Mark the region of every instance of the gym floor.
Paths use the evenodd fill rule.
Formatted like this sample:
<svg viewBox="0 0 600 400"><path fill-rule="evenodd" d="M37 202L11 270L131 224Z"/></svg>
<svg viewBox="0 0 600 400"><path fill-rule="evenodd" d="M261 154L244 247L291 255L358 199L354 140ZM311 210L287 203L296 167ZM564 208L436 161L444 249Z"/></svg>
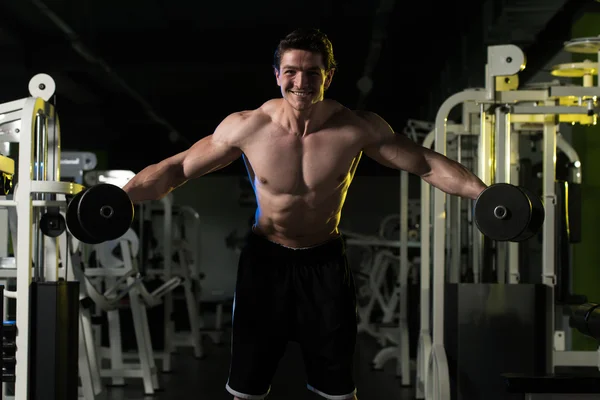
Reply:
<svg viewBox="0 0 600 400"><path fill-rule="evenodd" d="M221 346L216 346L207 338L205 342L206 356L204 360L197 360L193 357L191 348L179 348L173 359L173 371L168 374L161 374L160 379L164 389L155 396L144 396L140 380L127 381L127 386L120 388L108 388L108 400L139 400L194 399L231 400L233 397L227 393L224 387L227 379L229 366L229 342L225 341ZM373 371L370 366L370 362L378 350L377 344L372 338L360 335L357 348L355 372L359 399L382 400L392 398L399 400L414 399L414 388L401 388L400 379L395 377L395 362L388 362L383 371ZM301 356L295 344L290 343L287 351L280 363L272 384L270 399L279 399L294 400L323 399L306 389L303 367Z"/></svg>

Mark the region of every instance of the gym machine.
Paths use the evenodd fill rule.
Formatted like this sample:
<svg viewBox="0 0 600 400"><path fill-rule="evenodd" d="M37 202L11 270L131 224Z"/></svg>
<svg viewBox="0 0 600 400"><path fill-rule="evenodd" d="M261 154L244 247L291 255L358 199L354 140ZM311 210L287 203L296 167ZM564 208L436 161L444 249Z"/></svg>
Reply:
<svg viewBox="0 0 600 400"><path fill-rule="evenodd" d="M60 128L58 116L54 107L49 101L54 94L55 84L49 75L40 74L33 77L29 83L29 97L6 103L0 105L0 124L3 134L0 138L6 149L18 146L18 153L8 155L18 158L14 191L9 187L5 188L0 206L6 209L5 220L11 224L11 233L16 284L16 292L5 288L3 296L16 300L16 321L12 326L14 333L14 366L14 399L74 400L78 398L78 377L77 368L71 368L78 363L78 347L72 343L78 343L79 285L59 261L57 237L64 233L66 227L59 210L66 206L66 202L57 200L59 195L73 196L85 189L80 184L60 182ZM10 264L9 259L4 257L2 265ZM3 159L3 166L11 163ZM12 389L5 387L7 393Z"/></svg>
<svg viewBox="0 0 600 400"><path fill-rule="evenodd" d="M158 354L164 359L163 371L170 371L170 357L177 347L192 346L195 358L201 358L205 355L202 340L204 334L211 336L216 343L220 343L222 332L215 330L204 329L204 321L200 311L201 282L204 277L199 268L200 250L198 245L200 238L200 215L191 207L174 204L174 194L169 194L158 202L150 202L143 204L142 225L149 223L154 233L159 235L157 252L153 255L152 259L148 256L144 256L144 273L150 277L154 277L167 282L176 279L181 281L189 331L185 332L177 332L173 315L175 296L170 291L165 297L164 303L165 309L164 338L163 351ZM220 327L221 313L217 313L217 323Z"/></svg>
<svg viewBox="0 0 600 400"><path fill-rule="evenodd" d="M383 218L377 235L368 235L346 230L342 230L349 251L356 250L360 252L358 272L355 268L355 277L363 285L357 284L359 303L358 311L359 317L358 331L367 333L376 339L381 348L372 359L373 370L382 370L385 364L391 361L396 361L396 376L400 378L403 386L411 386L410 358L411 354L409 323L409 276L414 264L409 256L409 249L419 249L418 232L411 223L417 223L416 218L411 219L411 206L413 215L417 208L409 197L409 175L404 171L400 171L400 209L398 214L390 214ZM403 132L415 142L420 140L419 135L428 132L432 125L419 120L409 120ZM371 320L373 311L381 311L383 315L376 323ZM388 282L390 269L394 269L391 274L393 282Z"/></svg>
<svg viewBox="0 0 600 400"><path fill-rule="evenodd" d="M421 201L420 226L421 230L420 235L421 241L420 302L420 330L417 353L416 398L424 398L428 364L428 358L431 351L431 267L431 237L430 233L432 200L431 199L431 186L423 182L421 186ZM463 125L456 124L450 121L446 126L449 141L460 143L462 136L471 135L472 128L468 122L470 120L466 112L468 108L464 106L463 113ZM457 275L461 270L455 256L461 252L452 252L450 275L454 281L458 279ZM456 243L460 233L455 231L462 226L455 222L454 224L448 224L452 231L453 247L458 249L461 245ZM435 131L433 130L423 140L422 147L431 148L434 142ZM474 261L472 261L473 275L477 280L479 267L478 254L473 252ZM460 212L453 212L451 216L455 216ZM460 203L456 202L455 207L460 207ZM460 158L460 150L456 155Z"/></svg>
<svg viewBox="0 0 600 400"><path fill-rule="evenodd" d="M88 239L98 242L121 236L117 220L126 224L128 216L132 217L133 206L124 191L111 195L114 190L110 185L88 188L78 183L61 181L60 123L54 105L50 102L56 87L53 79L45 74L38 74L29 81L29 97L0 104L0 142L5 155L0 156L3 195L0 199L0 217L5 223L6 228L0 231L0 277L5 283L16 280L16 290L3 286L3 296L15 302L16 319L3 324L9 346L4 371L2 396L18 399L73 400L78 398L79 381L78 368L72 368L79 363L80 296L79 283L74 278L72 269L68 268L70 248L59 244L69 233L79 240ZM3 304L3 317L8 316L7 307ZM15 170L15 157L19 161Z"/></svg>
<svg viewBox="0 0 600 400"><path fill-rule="evenodd" d="M147 309L160 303L161 291L171 289L170 285L177 286L179 282L171 282L166 286L149 293L144 284L139 260L141 249L139 238L131 228L126 233L114 240L101 243L92 243L92 246L84 246L83 259L78 262L89 263L88 253L94 252L96 256L96 268L88 268L84 271L79 270L78 273L88 295L99 308L100 313L106 313L106 320L108 339L108 348L102 347L100 332L95 336L101 350L98 358L110 360L109 365L100 370L100 375L104 378L110 378L112 385L123 385L126 378L141 378L145 395L152 395L160 389L154 351L152 345L147 314ZM122 188L136 173L126 170L94 170L84 172L83 181L91 186L107 184ZM119 303L124 296L129 296L129 306L125 308L130 311L133 325L136 352L123 352L120 312L124 307ZM104 293L99 293L97 289L103 285L108 288ZM120 250L119 257L115 256L115 250ZM143 214L138 208L137 214Z"/></svg>
<svg viewBox="0 0 600 400"><path fill-rule="evenodd" d="M571 376L567 375L527 376L512 374L505 374L504 377L508 392L525 394L526 400L540 400L544 399L559 400L570 400L574 398L582 400L600 400L600 379L597 375L591 376ZM576 329L583 334L597 341L598 349L591 353L595 354L596 368L600 368L600 305L596 303L586 303L578 305L570 306L565 312L569 317L569 326Z"/></svg>
<svg viewBox="0 0 600 400"><path fill-rule="evenodd" d="M374 369L382 369L384 364L390 360L396 360L396 375L400 377L402 386L411 386L410 360L411 348L410 349L408 314L409 302L409 274L411 266L408 252L410 248L418 248L419 242L409 235L410 230L409 215L409 174L405 171L400 171L400 212L398 217L399 221L399 235L400 243L399 266L395 288L397 299L394 309L398 308L398 323L390 323L392 335L396 340L392 341L393 345L385 347L378 352L373 360ZM404 129L404 133L415 142L419 142L418 133L430 129L429 124L420 121L410 120Z"/></svg>
<svg viewBox="0 0 600 400"><path fill-rule="evenodd" d="M201 282L203 277L198 268L199 256L199 248L193 243L198 243L200 232L200 218L198 213L190 207L174 205L174 195L170 194L155 202L148 202L137 205L139 239L135 240L142 245L136 246L136 260L141 274L146 277L157 277L165 282L144 297L145 289L140 290L147 306L152 307L161 304L164 308L162 351L153 351L154 356L162 360L162 372L169 372L171 368L171 357L177 346L192 346L195 357L202 358L204 355L201 334L211 335L216 342L220 341L221 332L201 328L202 320L199 309ZM122 187L135 176L135 172L124 170L98 170L85 173L85 181L90 185L107 183ZM153 233L146 229L147 223L153 220L152 216L160 216L157 230L162 236L159 241L162 256L159 267L154 267L147 254L149 249L145 245L148 241L145 236ZM173 291L180 286L182 286L189 325L189 332L176 332L173 317ZM121 358L137 357L137 353L123 354ZM116 337L119 333L114 331L112 337ZM190 238L184 237L187 231ZM186 239L191 239L189 244Z"/></svg>
<svg viewBox="0 0 600 400"><path fill-rule="evenodd" d="M472 211L468 206L461 205L462 199L452 198L447 213L446 233L452 239L449 244L450 258L447 262L448 283L471 282L476 284L489 279L490 271L486 271L480 264L481 253L472 247L473 222ZM446 129L450 151L448 155L469 168L473 165L477 165L476 149L479 136L470 132L480 132L477 115L475 106L466 102L463 106L463 124L448 123ZM430 320L431 316L430 301L430 270L424 267L421 273L421 287L420 322L421 330L417 360L417 398L424 398L424 379L426 375L427 360L424 355L429 354L431 346L430 335ZM422 182L421 189L421 233L423 237L421 259L422 265L430 265L430 230L431 206L431 186ZM534 135L543 127L530 123L514 123L511 142L511 184L519 184L519 138ZM519 283L521 280L519 268L519 249L516 243L508 243L508 267L496 269L494 277L498 282ZM559 134L556 143L558 149L566 156L572 168L569 175L569 191L581 183L581 163L575 149ZM423 142L423 147L432 148L435 131L431 130ZM556 355L576 353L578 362L581 362L581 352L565 352L555 351L555 364L559 366ZM572 216L568 218L571 222L570 235L577 236L577 231L574 227L578 225ZM576 208L578 203L573 195L570 206ZM559 283L566 287L568 286L568 279L563 278ZM460 144L468 139L468 149ZM532 175L531 168L521 174ZM571 360L567 365L581 365ZM557 331L557 336L565 333ZM558 187L567 186L559 183ZM562 297L569 297L566 292ZM477 121L474 125L469 121ZM559 347L555 344L555 350Z"/></svg>
<svg viewBox="0 0 600 400"><path fill-rule="evenodd" d="M418 248L418 242L409 240L409 174L405 171L400 171L400 211L398 215L391 216L391 220L399 220L399 240L391 240L382 236L385 231L386 219L381 224L379 236L371 236L342 230L347 246L358 246L375 250L368 276L368 283L372 297L364 309L358 309L361 320L358 327L359 331L366 331L379 338L380 343L385 344L388 340L393 344L380 349L372 360L373 368L380 371L388 361L396 360L396 375L400 377L403 386L411 386L409 333L408 320L408 278L410 267L408 252L409 247ZM398 268L395 272L396 281L390 295L385 299L381 291L381 286L385 284L385 276L389 265L395 266L397 261ZM382 322L378 324L378 332L373 331L369 325L370 312L376 301L384 313ZM392 250L399 250L399 255L395 255ZM394 322L397 317L399 322Z"/></svg>
<svg viewBox="0 0 600 400"><path fill-rule="evenodd" d="M103 294L97 292L92 284L81 269L81 260L88 246L69 237L60 236L61 254L68 254L64 262L69 270L73 270L73 277L80 283L79 306L79 356L78 369L81 385L80 392L83 400L95 400L102 397L104 388L101 378L98 351L99 347L96 342L96 338L101 334L99 329L94 330L94 316L93 312L110 302ZM97 165L97 157L93 152L71 151L62 151L60 163L61 167L61 181L72 182L83 185L85 172L95 169ZM110 288L105 293L110 293L114 288ZM123 294L116 293L117 297Z"/></svg>
<svg viewBox="0 0 600 400"><path fill-rule="evenodd" d="M1 387L0 398L4 398L4 395L7 385L13 385L15 381L15 352L16 348L15 337L16 329L14 321L8 320L8 302L4 302L4 288L8 286L10 279L16 277L16 273L14 257L9 257L8 223L4 224L5 229L0 232L0 239L5 246L0 246L0 307L2 307L3 323L0 327L3 342L2 353L2 364ZM5 199L7 194L12 190L12 182L15 171L14 160L0 154L0 175L2 179L0 180L2 199ZM7 209L0 209L0 219L7 221Z"/></svg>
<svg viewBox="0 0 600 400"><path fill-rule="evenodd" d="M144 210L140 213L143 225L143 220L151 220L153 208L159 208L163 215L162 237L161 241L162 245L163 260L160 268L149 268L143 265L143 271L146 276L160 276L166 283L173 278L173 262L172 258L173 250L173 243L172 239L173 229L173 215L174 199L172 193L170 193L161 199L158 206L152 206L152 203L142 206ZM174 342L175 330L174 321L172 320L173 308L173 297L170 291L165 297L163 302L164 308L164 322L163 347L162 351L156 352L156 356L162 360L161 368L163 372L171 372L171 367L172 355L175 350Z"/></svg>
<svg viewBox="0 0 600 400"><path fill-rule="evenodd" d="M578 186L581 182L581 164L578 156L573 149L562 150L566 155L572 168L568 181L556 185L556 208L566 203L568 219L557 214L555 228L564 234L555 242L555 271L550 270L547 265L543 265L545 274L555 273L550 282L554 290L553 294L557 305L553 310L555 317L552 358L552 363L547 375L531 376L520 374L504 374L505 382L510 393L524 393L528 399L548 398L557 399L577 398L588 399L600 399L600 380L597 376L554 375L555 368L567 366L600 368L600 359L598 351L568 351L565 346L567 329L561 323L565 316L569 317L568 328L574 328L598 341L598 337L594 330L594 324L597 317L595 304L587 302L585 297L571 294L569 284L569 272L559 263L569 255L564 242L579 242L580 234L577 230L578 224L573 222L581 219L581 210L576 207L570 207L567 200L571 195L580 196ZM560 92L560 105L572 105L585 106L588 110L587 115L576 122L583 124L596 124L598 106L597 99L600 94L600 83L595 87L593 77L598 74L598 62L586 60L578 63L567 63L554 66L551 73L559 77L582 78L582 86L565 86ZM564 50L571 53L600 55L600 37L575 38L564 43ZM559 145L561 136L557 136L557 145ZM550 91L556 86L550 86Z"/></svg>
<svg viewBox="0 0 600 400"><path fill-rule="evenodd" d="M84 183L84 174L88 171L94 170L97 165L97 158L95 154L91 152L65 151L62 151L60 164L61 168L61 180L68 182L74 182L83 185Z"/></svg>
<svg viewBox="0 0 600 400"><path fill-rule="evenodd" d="M200 304L202 292L202 287L201 283L205 276L200 270L200 245L201 225L200 216L196 210L189 206L174 206L173 233L173 245L177 260L174 266L174 274L182 278L183 293L188 320L189 330L184 332L174 329L173 336L173 348L191 346L194 352L194 356L199 359L205 357L201 334L206 334L212 337L215 343L220 343L222 333L220 329L211 330L205 329L205 323L200 311ZM222 315L218 313L216 325L220 327Z"/></svg>
<svg viewBox="0 0 600 400"><path fill-rule="evenodd" d="M463 104L463 127L457 127L467 132L474 132L469 109L479 108L479 167L476 172L486 184L497 183L519 184L511 157L515 137L512 126L519 123L540 125L543 133L542 198L545 209L545 220L542 230L542 285L519 284L518 257L518 243L492 242L476 231L473 240L475 268L494 267L496 284L465 285L448 283L445 276L447 220L455 209L446 206L445 194L435 189L433 199L433 267L432 338L429 333L429 234L422 232L422 307L427 310L422 319L418 361L417 396L426 399L491 398L502 395L502 383L497 379L501 372L512 371L535 375L551 373L556 365L574 365L563 362L557 363L559 357L553 352L557 323L555 319L556 255L557 198L555 173L556 151L560 141L558 123L596 124L598 88L590 86L590 68L584 78L584 87L555 85L535 90L518 90L518 73L524 66L524 54L517 46L489 46L485 89L466 90L448 98L438 111L435 129L435 150L446 155L447 116L455 106ZM569 51L590 53L598 51L600 38L584 38L568 42L565 48ZM458 354L446 355L460 343L469 344L469 351L476 356L461 353L462 361L457 362ZM504 365L500 365L491 352L481 352L481 347L503 353ZM581 65L559 67L561 74L574 73ZM471 331L476 330L478 342L491 341L475 348L476 340ZM510 352L521 352L520 357L508 360ZM422 230L427 226L429 216L423 214ZM422 200L426 214L428 201L425 195ZM488 308L484 312L475 309L478 304ZM486 368L481 368L481 361L489 358ZM444 313L455 314L445 321ZM516 331L521 337L509 337ZM470 310L465 304L475 305Z"/></svg>
<svg viewBox="0 0 600 400"><path fill-rule="evenodd" d="M396 375L401 378L403 386L409 386L411 381L410 368L410 356L408 314L408 277L410 269L410 263L408 257L408 247L417 248L416 244L408 241L407 224L400 224L400 237L405 240L392 240L378 236L369 236L347 231L343 231L346 243L350 248L355 247L365 248L372 256L366 268L367 290L370 295L368 302L365 306L358 309L360 320L358 327L358 332L366 332L377 338L380 344L385 345L388 341L393 344L380 349L372 360L372 365L375 370L381 370L388 361L396 360ZM382 321L376 324L376 328L371 327L371 313L375 305L383 312ZM396 278L391 290L384 290L389 287L385 280L389 268L396 268L392 275ZM401 202L400 222L408 220L408 205L406 201ZM408 176L401 178L401 192L405 193L408 200ZM381 223L383 228L386 219ZM399 255L394 254L398 249ZM399 216L393 216L395 220Z"/></svg>

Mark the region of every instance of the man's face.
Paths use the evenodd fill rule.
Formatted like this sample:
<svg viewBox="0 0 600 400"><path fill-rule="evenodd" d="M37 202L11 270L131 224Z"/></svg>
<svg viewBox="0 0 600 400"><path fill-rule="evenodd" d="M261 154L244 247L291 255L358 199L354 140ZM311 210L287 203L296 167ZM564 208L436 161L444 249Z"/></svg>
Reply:
<svg viewBox="0 0 600 400"><path fill-rule="evenodd" d="M333 75L333 70L326 73L321 54L309 52L310 51L292 49L287 51L282 55L279 70L275 69L275 73L278 86L280 86L283 97L293 108L300 111L308 109L314 104L323 100L325 91L331 83Z"/></svg>

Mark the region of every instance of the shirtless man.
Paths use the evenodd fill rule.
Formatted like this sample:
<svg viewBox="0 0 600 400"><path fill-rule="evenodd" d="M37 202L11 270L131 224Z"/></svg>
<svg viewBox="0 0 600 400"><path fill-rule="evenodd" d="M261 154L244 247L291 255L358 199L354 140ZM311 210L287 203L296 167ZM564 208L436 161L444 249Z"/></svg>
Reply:
<svg viewBox="0 0 600 400"><path fill-rule="evenodd" d="M281 40L275 53L274 73L283 98L269 100L256 110L236 112L226 117L211 135L203 138L186 151L143 169L124 188L134 202L159 199L187 181L220 169L243 157L258 203L253 231L240 256L235 294L230 374L225 388L237 399L262 399L268 395L273 374L289 340L298 341L302 350L309 389L328 399L357 399L353 376L353 359L357 329L357 317L353 277L346 261L344 244L338 227L346 194L363 153L385 166L410 172L448 194L475 199L485 187L482 181L458 163L416 144L401 134L396 134L388 124L376 114L349 110L335 101L324 98L324 93L331 84L335 69L332 45L325 35L317 30L297 30Z"/></svg>

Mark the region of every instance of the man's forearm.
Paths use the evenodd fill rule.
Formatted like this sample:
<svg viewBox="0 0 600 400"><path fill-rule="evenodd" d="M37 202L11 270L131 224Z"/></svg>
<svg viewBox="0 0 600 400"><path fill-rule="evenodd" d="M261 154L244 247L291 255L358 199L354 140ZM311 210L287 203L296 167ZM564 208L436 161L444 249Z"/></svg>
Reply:
<svg viewBox="0 0 600 400"><path fill-rule="evenodd" d="M472 199L476 199L479 195L487 186L475 175L465 167L456 161L443 157L435 157L432 159L428 160L431 167L430 172L421 177L433 186L449 194Z"/></svg>
<svg viewBox="0 0 600 400"><path fill-rule="evenodd" d="M180 167L179 169L176 165L171 165L160 163L148 166L141 171L125 185L123 189L127 192L132 202L137 203L149 200L158 200L164 197L171 191L186 182Z"/></svg>

